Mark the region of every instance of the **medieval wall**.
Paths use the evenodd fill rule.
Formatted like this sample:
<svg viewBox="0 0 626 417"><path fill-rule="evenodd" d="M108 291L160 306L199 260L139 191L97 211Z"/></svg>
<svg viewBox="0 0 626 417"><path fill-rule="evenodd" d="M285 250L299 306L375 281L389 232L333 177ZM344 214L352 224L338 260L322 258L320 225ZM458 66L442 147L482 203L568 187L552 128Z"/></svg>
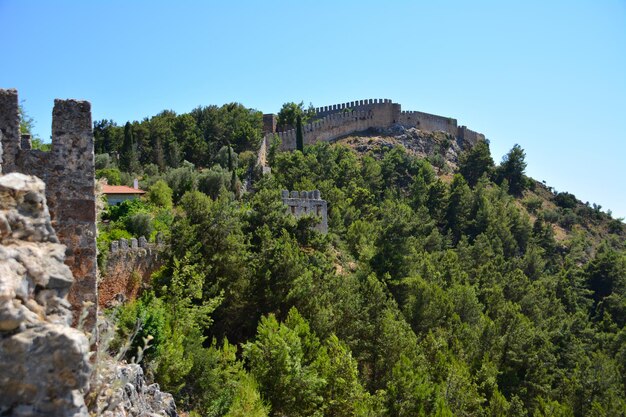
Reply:
<svg viewBox="0 0 626 417"><path fill-rule="evenodd" d="M85 324L88 331L95 327L97 299L96 230L96 210L94 152L94 142L92 128L91 107L89 102L76 100L55 100L52 117L52 148L49 153L31 149L27 140L23 146L19 128L18 95L16 90L0 90L0 130L2 134L3 159L2 168L5 173L16 172L37 176L46 183L46 195L53 225L62 244L67 246L65 263L70 267L75 280L68 296L76 319L83 308L84 301L93 303Z"/></svg>
<svg viewBox="0 0 626 417"><path fill-rule="evenodd" d="M462 140L465 140L472 144L479 140L484 139L483 135L468 129L464 126L458 127L457 119L416 111L401 111L401 105L388 99L367 99L315 108L316 116L311 122L303 126L304 144L311 144L323 141L331 141L346 135L372 128L386 128L396 124L400 124L408 128L414 127L424 131L443 131ZM262 143L259 155L259 164L264 167L266 149L272 135L276 134L281 138L281 150L291 150L296 149L296 130L292 129L281 132L276 132L276 125L271 123L273 115L264 115L265 137Z"/></svg>
<svg viewBox="0 0 626 417"><path fill-rule="evenodd" d="M282 190L282 201L287 207L287 212L297 217L310 214L320 217L320 222L316 225L315 229L322 233L327 233L328 229L327 208L327 202L321 199L321 195L319 190L309 191L294 191Z"/></svg>
<svg viewBox="0 0 626 417"><path fill-rule="evenodd" d="M399 123L407 127L415 127L421 130L430 132L437 131L443 131L455 136L457 133L457 121L456 119L415 111L402 111L399 118Z"/></svg>
<svg viewBox="0 0 626 417"><path fill-rule="evenodd" d="M472 146L479 141L484 141L486 137L482 134L469 129L465 126L458 126L457 136L461 141L466 143Z"/></svg>
<svg viewBox="0 0 626 417"><path fill-rule="evenodd" d="M144 284L148 283L152 274L163 265L164 260L162 254L164 248L162 244L150 244L143 236L138 239L123 239L111 242L111 247L107 257L106 269L98 285L98 301L100 307L110 307L119 302L136 299Z"/></svg>

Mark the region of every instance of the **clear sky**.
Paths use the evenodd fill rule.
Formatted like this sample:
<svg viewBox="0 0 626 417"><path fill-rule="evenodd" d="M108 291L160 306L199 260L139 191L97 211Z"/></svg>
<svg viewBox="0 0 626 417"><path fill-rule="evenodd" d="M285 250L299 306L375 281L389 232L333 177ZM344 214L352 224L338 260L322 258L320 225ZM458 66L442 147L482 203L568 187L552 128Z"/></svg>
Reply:
<svg viewBox="0 0 626 417"><path fill-rule="evenodd" d="M600 204L618 217L626 216L626 0L510 1L284 1L65 1L0 0L0 88L17 88L27 111L37 122L35 131L44 139L49 138L53 98L79 98L91 100L94 120L106 118L121 123L154 115L165 108L184 113L199 105L220 104L236 101L265 112L277 112L284 101L302 101L318 106L369 98L388 98L400 103L407 110L418 110L457 118L460 123L489 137L496 162L517 142L527 151L528 174L560 190L574 193L580 200Z"/></svg>

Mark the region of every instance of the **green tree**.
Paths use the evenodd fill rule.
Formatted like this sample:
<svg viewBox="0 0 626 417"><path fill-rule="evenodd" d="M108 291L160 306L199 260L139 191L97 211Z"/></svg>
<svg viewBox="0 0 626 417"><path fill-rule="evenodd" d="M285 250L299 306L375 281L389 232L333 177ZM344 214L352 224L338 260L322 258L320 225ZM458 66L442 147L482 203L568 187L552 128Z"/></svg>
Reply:
<svg viewBox="0 0 626 417"><path fill-rule="evenodd" d="M146 196L147 200L153 205L167 209L171 209L173 205L172 201L173 193L172 189L170 188L164 180L159 180L150 187Z"/></svg>
<svg viewBox="0 0 626 417"><path fill-rule="evenodd" d="M138 172L140 168L137 153L137 146L134 139L132 125L128 121L124 127L124 137L122 146L120 152L120 156L119 165L121 170L126 172L133 173Z"/></svg>
<svg viewBox="0 0 626 417"><path fill-rule="evenodd" d="M508 182L510 192L514 195L520 195L527 187L527 180L524 174L527 164L525 161L525 151L516 143L511 150L504 157L502 162L497 170L497 177L500 184L505 180Z"/></svg>
<svg viewBox="0 0 626 417"><path fill-rule="evenodd" d="M459 159L459 171L471 187L474 187L482 175L486 174L489 176L494 166L494 162L491 156L488 141L479 141L470 149L462 153Z"/></svg>
<svg viewBox="0 0 626 417"><path fill-rule="evenodd" d="M281 130L287 130L296 128L297 121L297 117L300 116L302 120L302 123L306 124L311 118L315 116L315 111L311 104L308 109L304 109L304 102L297 103L291 102L283 104L278 114L277 121L277 127Z"/></svg>
<svg viewBox="0 0 626 417"><path fill-rule="evenodd" d="M300 114L298 114L296 120L296 149L302 152L304 151L304 143L302 125L302 118Z"/></svg>
<svg viewBox="0 0 626 417"><path fill-rule="evenodd" d="M302 337L307 338L310 334L303 334L299 335L297 331L277 321L274 314L261 319L258 327L256 341L244 344L244 356L249 365L251 373L259 383L259 387L263 397L268 399L271 403L271 416L307 416L322 415L324 400L320 392L326 382L319 375L310 359L305 357L306 344ZM297 314L296 311L289 314Z"/></svg>

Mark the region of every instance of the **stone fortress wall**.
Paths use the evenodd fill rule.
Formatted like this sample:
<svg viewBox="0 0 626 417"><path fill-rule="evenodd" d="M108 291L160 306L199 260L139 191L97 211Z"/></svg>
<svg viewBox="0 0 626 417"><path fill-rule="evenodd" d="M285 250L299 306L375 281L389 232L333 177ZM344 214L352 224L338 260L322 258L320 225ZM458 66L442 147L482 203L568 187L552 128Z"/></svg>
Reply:
<svg viewBox="0 0 626 417"><path fill-rule="evenodd" d="M327 233L328 229L327 206L327 202L321 199L321 195L319 190L307 191L294 191L282 190L282 201L287 207L287 212L297 217L310 214L320 217L320 221L315 227L315 229L322 233Z"/></svg>
<svg viewBox="0 0 626 417"><path fill-rule="evenodd" d="M484 135L473 131L464 126L458 126L456 119L415 111L402 111L401 105L388 99L367 99L321 107L315 109L316 113L315 119L303 126L304 144L311 144L323 141L330 141L357 132L364 131L370 128L386 128L396 124L409 128L414 127L427 132L442 131L473 144L480 140L484 140ZM266 134L262 142L261 151L264 154L272 136L276 134L281 140L281 146L283 150L292 150L296 148L296 130L292 129L281 132L276 132L275 115L264 115L264 126ZM264 158L260 157L260 165L265 167Z"/></svg>
<svg viewBox="0 0 626 417"><path fill-rule="evenodd" d="M107 308L128 300L136 299L142 289L150 280L152 273L162 266L165 258L162 254L168 249L157 234L157 243L149 243L145 237L115 240L111 242L106 262L106 268L101 279L98 284L98 303L101 308Z"/></svg>
<svg viewBox="0 0 626 417"><path fill-rule="evenodd" d="M46 184L45 192L53 226L61 243L67 246L65 263L70 267L75 280L70 290L69 297L76 318L83 307L83 302L93 302L85 322L86 330L94 330L97 309L96 216L95 172L94 165L94 144L90 103L86 101L72 100L55 100L52 117L52 148L50 152L31 149L30 139L20 134L20 125L18 93L15 89L0 90L0 140L3 148L2 165L3 173L17 172L38 177Z"/></svg>

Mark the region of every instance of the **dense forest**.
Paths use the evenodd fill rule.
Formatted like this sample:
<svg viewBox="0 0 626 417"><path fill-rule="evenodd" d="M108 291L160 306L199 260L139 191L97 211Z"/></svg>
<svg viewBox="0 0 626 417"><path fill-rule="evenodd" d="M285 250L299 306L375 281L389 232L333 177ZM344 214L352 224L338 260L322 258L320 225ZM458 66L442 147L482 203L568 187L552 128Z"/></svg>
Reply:
<svg viewBox="0 0 626 417"><path fill-rule="evenodd" d="M237 104L199 108L180 116L168 110L148 119L119 126L111 121L95 122L97 175L112 184L129 183L138 176L147 197L105 209L98 238L103 266L111 239L162 233L169 246L165 266L153 275L151 285L138 299L108 313L117 323L117 336L110 348L117 351L129 340L128 359L141 348L146 375L175 396L179 409L201 416L626 416L626 243L623 222L566 192L557 192L525 176L525 151L517 145L496 165L485 141L461 153L457 166L438 167L398 146L361 154L346 145L322 143L292 152L276 152L276 142L268 156L273 173L263 176L254 167L262 130L262 114ZM310 228L318 219L288 215L279 195L281 190L319 190L328 203L329 234L320 234ZM291 103L282 107L291 111L303 108Z"/></svg>

